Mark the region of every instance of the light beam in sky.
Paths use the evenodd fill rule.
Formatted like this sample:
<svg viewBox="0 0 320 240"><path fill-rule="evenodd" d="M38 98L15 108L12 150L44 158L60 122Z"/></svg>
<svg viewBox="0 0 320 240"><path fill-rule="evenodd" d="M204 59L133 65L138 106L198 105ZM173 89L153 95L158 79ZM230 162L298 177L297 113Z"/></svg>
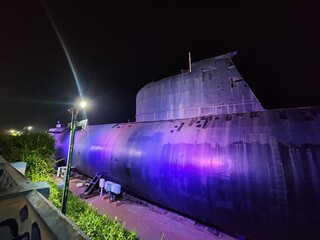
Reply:
<svg viewBox="0 0 320 240"><path fill-rule="evenodd" d="M43 7L45 10L47 16L57 36L65 54L72 72L74 78L79 94L81 100L83 100L83 94L79 79L75 68L70 55L67 48L59 31L48 9L44 3L42 2ZM84 111L85 118L87 118L85 110Z"/></svg>

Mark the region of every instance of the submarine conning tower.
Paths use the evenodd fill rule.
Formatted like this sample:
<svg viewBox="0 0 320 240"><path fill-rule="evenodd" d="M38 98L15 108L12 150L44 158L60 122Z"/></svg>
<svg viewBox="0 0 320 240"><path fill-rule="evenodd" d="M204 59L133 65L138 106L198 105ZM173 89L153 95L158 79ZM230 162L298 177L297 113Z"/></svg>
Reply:
<svg viewBox="0 0 320 240"><path fill-rule="evenodd" d="M212 115L218 115L256 111L263 111L264 109L238 71L231 59L238 52L231 52L226 54L192 63L191 67L192 71L190 71L166 78L146 85L138 92L136 100L136 122L150 121L167 120L198 117Z"/></svg>

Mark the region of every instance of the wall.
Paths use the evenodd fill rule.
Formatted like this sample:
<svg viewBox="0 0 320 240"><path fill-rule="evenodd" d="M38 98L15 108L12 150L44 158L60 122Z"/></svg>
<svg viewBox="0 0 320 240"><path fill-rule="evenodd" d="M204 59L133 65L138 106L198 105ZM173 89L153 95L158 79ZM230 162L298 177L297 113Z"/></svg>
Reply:
<svg viewBox="0 0 320 240"><path fill-rule="evenodd" d="M31 240L43 239L47 240L52 239L60 239L64 240L75 239L89 239L85 234L70 221L54 206L46 199L49 197L49 185L45 182L41 182L35 183L28 181L28 179L10 165L0 156L0 233L1 239L33 239Z"/></svg>

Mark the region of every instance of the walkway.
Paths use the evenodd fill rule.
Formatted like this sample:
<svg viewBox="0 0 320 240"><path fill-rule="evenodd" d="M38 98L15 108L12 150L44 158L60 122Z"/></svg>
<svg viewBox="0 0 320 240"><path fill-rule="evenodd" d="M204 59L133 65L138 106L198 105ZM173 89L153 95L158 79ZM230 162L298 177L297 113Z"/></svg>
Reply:
<svg viewBox="0 0 320 240"><path fill-rule="evenodd" d="M135 230L140 240L200 240L232 240L233 238L223 233L217 231L209 227L196 223L195 221L166 210L128 195L124 197L125 200L117 203L111 202L105 197L96 196L88 199L86 201L94 206L100 214L105 214L111 219L117 218L124 223L124 227L128 230ZM83 193L85 189L84 187L77 188L76 183L84 183L85 181L79 178L72 178L70 181L69 188L74 194L79 195ZM59 177L56 181L63 181Z"/></svg>

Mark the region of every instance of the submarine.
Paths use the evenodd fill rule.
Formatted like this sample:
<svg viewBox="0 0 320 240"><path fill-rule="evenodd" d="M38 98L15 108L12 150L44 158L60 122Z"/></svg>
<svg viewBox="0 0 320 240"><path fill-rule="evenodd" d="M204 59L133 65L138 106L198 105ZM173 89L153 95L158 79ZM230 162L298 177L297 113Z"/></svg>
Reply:
<svg viewBox="0 0 320 240"><path fill-rule="evenodd" d="M88 125L84 131L76 131L72 165L81 173L93 177L98 171L105 179L121 185L124 191L234 235L249 239L320 239L320 106L265 110L236 68L232 60L237 52L231 52L226 54L192 63L192 70L148 84L138 92L136 100L136 122L95 125ZM47 131L55 138L55 158L66 159L69 141L69 128L57 127Z"/></svg>

